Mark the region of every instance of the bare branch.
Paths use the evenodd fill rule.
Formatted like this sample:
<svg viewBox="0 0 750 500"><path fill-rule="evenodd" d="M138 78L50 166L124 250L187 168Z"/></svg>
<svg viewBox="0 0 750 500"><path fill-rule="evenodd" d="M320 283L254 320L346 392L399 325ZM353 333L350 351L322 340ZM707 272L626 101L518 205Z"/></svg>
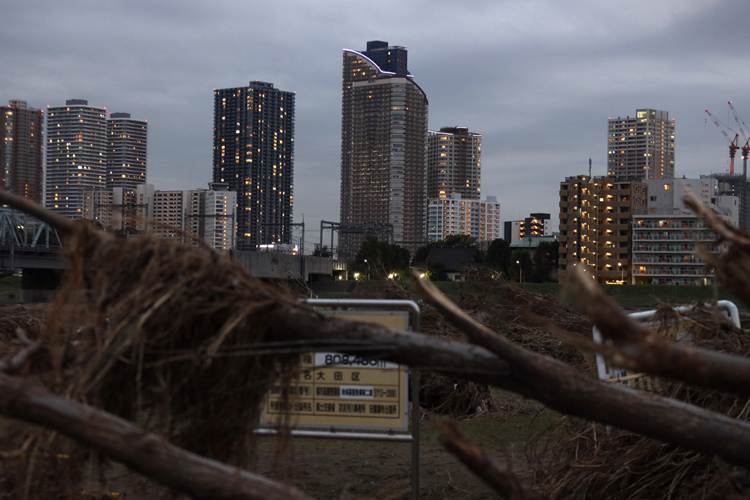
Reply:
<svg viewBox="0 0 750 500"><path fill-rule="evenodd" d="M416 290L426 301L432 305L455 326L468 336L471 342L486 348L504 359L508 357L512 358L526 353L520 347L513 344L486 327L477 323L469 316L441 293L434 284L428 280L420 279L416 273L412 273L412 283Z"/></svg>
<svg viewBox="0 0 750 500"><path fill-rule="evenodd" d="M510 500L542 500L542 496L519 481L509 468L501 468L490 459L479 446L473 442L453 424L445 422L440 427L440 441L446 449L460 459L466 466L470 470L478 476L487 484L504 497Z"/></svg>
<svg viewBox="0 0 750 500"><path fill-rule="evenodd" d="M16 378L0 373L0 414L51 428L96 449L136 471L175 490L199 499L254 500L275 499L310 500L308 496L293 487L187 452L168 443L156 435L148 433L132 424L100 410L56 396L42 388Z"/></svg>
<svg viewBox="0 0 750 500"><path fill-rule="evenodd" d="M67 235L71 235L75 227L75 222L35 203L31 200L13 193L6 190L0 189L0 204L8 205L14 208L25 212L42 221L47 223L62 233Z"/></svg>
<svg viewBox="0 0 750 500"><path fill-rule="evenodd" d="M686 206L704 219L707 225L716 231L721 240L730 242L747 250L750 249L750 238L743 232L737 228L727 223L719 217L689 189L686 189L686 197L685 202Z"/></svg>
<svg viewBox="0 0 750 500"><path fill-rule="evenodd" d="M722 255L717 255L704 248L697 248L696 253L708 264L714 267L716 276L726 289L750 307L750 237L737 228L725 222L715 214L693 194L689 193L685 204L691 209L704 218L706 225L715 231L719 236L719 242L726 242L730 245Z"/></svg>

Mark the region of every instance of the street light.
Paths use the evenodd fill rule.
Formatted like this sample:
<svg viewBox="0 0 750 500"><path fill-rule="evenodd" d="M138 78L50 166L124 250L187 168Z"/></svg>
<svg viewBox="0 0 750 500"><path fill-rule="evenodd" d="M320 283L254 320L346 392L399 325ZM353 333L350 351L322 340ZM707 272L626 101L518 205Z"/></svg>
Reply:
<svg viewBox="0 0 750 500"><path fill-rule="evenodd" d="M624 284L624 268L622 265L622 263L618 262L618 267L620 267L621 271L621 283Z"/></svg>
<svg viewBox="0 0 750 500"><path fill-rule="evenodd" d="M366 272L367 278L369 281L371 272L370 271L370 267L367 259L364 259L364 263L367 265Z"/></svg>
<svg viewBox="0 0 750 500"><path fill-rule="evenodd" d="M519 265L519 270L520 276L519 283L521 283L523 282L522 275L522 267L520 265L520 261L517 260L516 263L517 264Z"/></svg>

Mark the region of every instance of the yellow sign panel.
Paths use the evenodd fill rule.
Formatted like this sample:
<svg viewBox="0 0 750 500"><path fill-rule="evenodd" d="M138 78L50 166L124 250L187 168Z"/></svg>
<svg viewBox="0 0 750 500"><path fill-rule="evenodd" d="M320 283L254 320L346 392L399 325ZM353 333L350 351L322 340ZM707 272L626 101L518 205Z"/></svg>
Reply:
<svg viewBox="0 0 750 500"><path fill-rule="evenodd" d="M281 385L273 386L267 395L262 414L262 424L277 424L283 414L290 414L293 427L332 427L407 430L407 373L404 366L378 359L365 356L332 352L304 353L301 357L298 374L288 389L289 396L285 403L282 396L283 389ZM375 312L323 311L324 313L350 320L373 323L396 329L407 329L408 313L404 311Z"/></svg>

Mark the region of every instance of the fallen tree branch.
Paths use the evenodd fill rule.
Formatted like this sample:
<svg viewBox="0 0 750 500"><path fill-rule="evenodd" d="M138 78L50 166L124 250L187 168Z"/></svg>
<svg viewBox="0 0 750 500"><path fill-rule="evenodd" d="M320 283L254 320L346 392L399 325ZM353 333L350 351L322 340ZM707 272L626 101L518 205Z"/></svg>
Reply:
<svg viewBox="0 0 750 500"><path fill-rule="evenodd" d="M501 495L509 500L539 500L543 498L540 494L521 483L509 468L501 468L490 459L479 446L473 442L453 424L445 422L441 425L439 439L442 445L459 459L470 470Z"/></svg>
<svg viewBox="0 0 750 500"><path fill-rule="evenodd" d="M584 310L599 329L603 337L612 341L617 348L617 351L606 350L602 351L612 365L701 386L744 395L750 395L750 358L702 349L686 344L675 343L657 335L631 318L588 277L580 266L571 266L567 284L568 292Z"/></svg>
<svg viewBox="0 0 750 500"><path fill-rule="evenodd" d="M725 222L714 213L692 193L688 191L685 202L688 207L703 218L706 225L715 231L720 238L716 243L726 242L729 246L721 255L717 255L705 248L696 247L696 253L709 265L714 267L716 276L725 288L746 305L750 306L750 237L739 229Z"/></svg>
<svg viewBox="0 0 750 500"><path fill-rule="evenodd" d="M325 317L303 305L291 307L285 305L269 309L268 313L273 316L267 339L273 341L308 340L312 350L333 349L349 353L361 353L399 363L429 369L468 380L493 385L539 401L560 412L614 426L705 453L717 454L732 463L750 467L750 424L654 394L605 383L552 358L526 350L501 338L485 327L476 323L459 309L441 307L448 301L444 296L426 294L422 296L437 308L452 323L472 337L498 349L498 354L480 346L444 341L422 335L395 331L374 324L354 323L336 318ZM365 352L360 349L363 343L369 346Z"/></svg>
<svg viewBox="0 0 750 500"><path fill-rule="evenodd" d="M148 477L175 490L197 499L214 500L286 500L310 500L308 496L295 488L188 452L170 444L159 437L113 415L76 402L64 399L28 382L0 373L0 414L51 428L97 450Z"/></svg>

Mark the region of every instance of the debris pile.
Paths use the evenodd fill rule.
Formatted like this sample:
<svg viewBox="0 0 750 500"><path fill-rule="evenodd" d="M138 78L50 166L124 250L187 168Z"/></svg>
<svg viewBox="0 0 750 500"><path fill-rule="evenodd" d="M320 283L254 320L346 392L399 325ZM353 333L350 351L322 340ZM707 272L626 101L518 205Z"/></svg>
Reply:
<svg viewBox="0 0 750 500"><path fill-rule="evenodd" d="M292 373L299 354L284 349L271 354L260 347L269 322L268 310L289 299L246 273L231 257L210 250L197 240L192 246L146 234L122 240L80 223L65 247L71 268L48 313L46 325L37 334L47 351L48 364L26 376L67 397L88 403L136 423L183 448L214 459L242 466L249 462L251 432L258 419L259 406L271 383ZM51 487L59 489L61 484L78 484L79 466L85 463L86 449L49 431L26 425L7 425L3 421L0 431L4 443L18 443L16 459L24 477L40 479L18 485L31 498L47 498Z"/></svg>
<svg viewBox="0 0 750 500"><path fill-rule="evenodd" d="M551 320L567 332L590 337L593 325L585 314L552 297L527 291L501 277L493 277L487 274L479 274L471 281L466 283L466 288L458 305L476 320L515 343L536 352L550 356L582 370L589 370L593 368L590 360L574 347L562 341L535 323L530 316L537 316Z"/></svg>
<svg viewBox="0 0 750 500"><path fill-rule="evenodd" d="M537 448L532 447L532 469L536 486L552 499L600 498L617 499L645 498L666 499L746 498L750 479L746 472L719 459L618 429L566 417L553 432L557 434L557 439ZM652 330L663 336L688 339L697 346L716 351L750 356L750 335L734 326L710 307L699 306L689 317L681 316L668 306L659 307ZM650 377L652 382L639 386L646 386L663 395L738 419L747 421L750 417L750 402L745 398ZM632 379L630 385L637 386Z"/></svg>

